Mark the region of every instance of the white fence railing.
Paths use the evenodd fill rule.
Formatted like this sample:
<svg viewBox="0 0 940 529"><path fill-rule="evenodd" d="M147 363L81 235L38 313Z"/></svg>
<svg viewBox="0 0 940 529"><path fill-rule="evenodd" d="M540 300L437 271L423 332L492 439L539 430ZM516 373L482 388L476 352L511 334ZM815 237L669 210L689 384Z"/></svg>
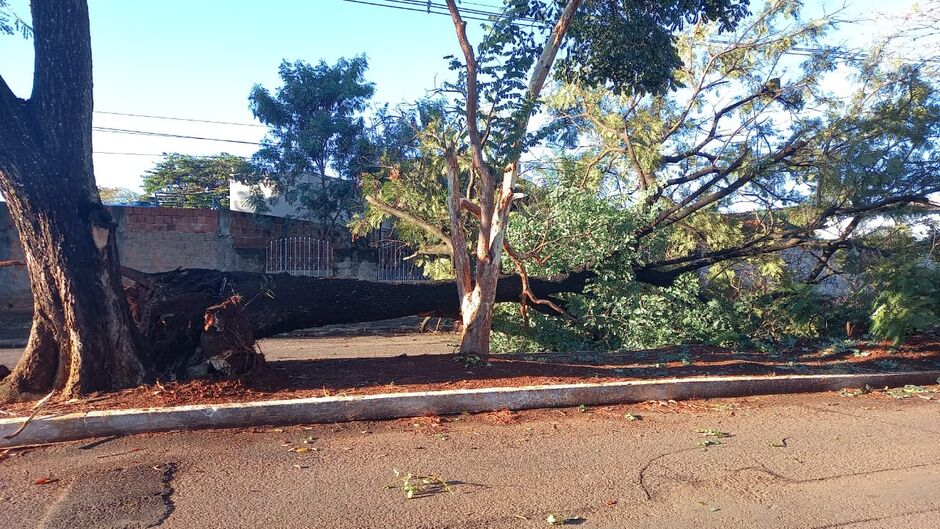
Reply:
<svg viewBox="0 0 940 529"><path fill-rule="evenodd" d="M377 281L422 281L426 280L420 267L415 264L412 258L414 251L402 241L394 240L383 240L378 242L376 247L378 255Z"/></svg>
<svg viewBox="0 0 940 529"><path fill-rule="evenodd" d="M270 241L266 253L266 264L265 268L267 273L286 273L294 275L321 277L333 276L333 252L329 242L310 237L287 237Z"/></svg>

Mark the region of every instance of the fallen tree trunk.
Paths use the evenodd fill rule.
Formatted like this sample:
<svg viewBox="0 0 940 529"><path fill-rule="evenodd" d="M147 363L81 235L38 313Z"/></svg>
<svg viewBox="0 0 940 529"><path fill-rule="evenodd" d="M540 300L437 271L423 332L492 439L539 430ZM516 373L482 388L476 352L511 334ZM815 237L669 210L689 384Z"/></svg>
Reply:
<svg viewBox="0 0 940 529"><path fill-rule="evenodd" d="M262 338L298 329L334 324L374 321L414 315L455 316L460 314L455 282L451 281L396 283L339 278L322 278L242 272L224 272L200 269L184 269L135 277L136 285L125 289L133 316L144 339L143 344L158 373L179 367L196 354L204 330L206 309L233 295L240 295L242 312L247 317L254 338ZM593 272L581 270L551 279L529 278L529 285L534 293L544 299L563 292L581 292ZM522 286L519 276L505 276L498 281L496 302L519 302Z"/></svg>

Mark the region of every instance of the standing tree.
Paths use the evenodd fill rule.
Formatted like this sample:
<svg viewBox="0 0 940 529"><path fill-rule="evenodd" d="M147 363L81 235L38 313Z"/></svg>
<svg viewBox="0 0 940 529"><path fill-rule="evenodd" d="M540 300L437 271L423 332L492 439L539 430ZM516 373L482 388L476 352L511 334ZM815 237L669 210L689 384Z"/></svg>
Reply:
<svg viewBox="0 0 940 529"><path fill-rule="evenodd" d="M560 132L555 145L563 155L556 159L544 156L526 167L544 187L523 181L520 186L527 196L514 207L504 265L546 276L586 265L596 271L589 296L568 298L570 312L581 320L572 327L620 347L645 318L633 302L646 293L660 307L663 292L677 290L700 303L696 271L712 267L711 284L717 286L743 260L771 276L781 270L780 251L800 249L813 263L799 281L815 284L832 275L836 259L870 245L854 237L887 219L923 219L936 206L928 199L938 192L936 148L938 110L931 68L885 60L884 43L869 56L826 46L820 40L833 19L801 21L798 1L774 0L730 34L718 35L724 25L704 20L678 35L675 46L682 59L666 79L687 88L675 92L653 91L644 74L623 77L647 90L625 90L618 84L600 86L591 80L594 71L577 66L591 63L585 47L579 47L580 64L562 61L564 82L547 101L552 117L549 133ZM447 202L447 184L438 184L442 146L456 140L441 133L448 125L439 120L415 128L438 150L423 148L424 164L408 160L365 180L369 207L362 220L374 226L388 215L423 231L423 237L413 236L422 251L460 254L457 238L478 227L479 204L460 195L460 187L450 185L450 194L469 215L458 214L459 223L450 223L440 204ZM498 105L482 116L489 157L499 156L502 133ZM672 340L690 325L673 313L650 325ZM838 97L823 89L836 69L852 83L843 85ZM523 293L524 299L542 309L563 304ZM473 163L457 156L458 169L474 181ZM499 82L481 85L481 93L498 93ZM792 301L783 291L768 296ZM827 238L818 235L826 227L835 233Z"/></svg>
<svg viewBox="0 0 940 529"><path fill-rule="evenodd" d="M229 181L234 178L240 178L248 172L247 162L242 158L231 154L223 153L213 156L197 156L174 153L169 153L143 176L143 189L147 194L166 193L179 195L179 202L182 207L198 208L229 207Z"/></svg>
<svg viewBox="0 0 940 529"><path fill-rule="evenodd" d="M438 143L443 155L447 183L451 246L463 327L461 354L488 354L493 307L504 247L511 253L504 238L514 198L520 157L533 138L527 134L528 124L558 54L563 53L558 75L590 85L612 86L619 92L659 91L676 86L671 73L681 62L674 47L673 33L690 20L718 21L723 29L730 29L746 12L746 0L692 1L664 1L568 0L562 3L539 0L510 0L481 45L475 51L467 36L466 25L455 0L446 0L464 60L452 59L452 68L460 71L460 80L449 88L460 93L463 101L463 123L458 125L462 132L440 134ZM474 263L467 252L466 213L473 216L477 226ZM522 19L537 22L526 27L517 23ZM549 29L538 21L553 21ZM495 175L503 174L499 184Z"/></svg>
<svg viewBox="0 0 940 529"><path fill-rule="evenodd" d="M24 253L34 299L33 325L24 355L15 369L0 388L0 401L23 397L54 388L69 396L101 389L132 386L144 381L147 371L138 352L138 338L122 293L114 223L99 199L92 166L92 67L88 12L86 0L33 0L31 4L35 54L35 69L31 96L25 100L18 98L0 77L0 189L7 199Z"/></svg>
<svg viewBox="0 0 940 529"><path fill-rule="evenodd" d="M340 59L334 67L322 61L316 66L300 61L292 63L283 61L278 71L283 83L273 96L266 88L256 85L249 96L251 110L260 121L271 128L253 160L258 172L246 182L273 186L274 195L285 199L288 203L301 206L323 225L331 228L358 204L355 182L349 179L355 173L356 161L365 147L363 119L359 116L374 93L373 84L365 82L364 77L368 64L365 55L350 60Z"/></svg>

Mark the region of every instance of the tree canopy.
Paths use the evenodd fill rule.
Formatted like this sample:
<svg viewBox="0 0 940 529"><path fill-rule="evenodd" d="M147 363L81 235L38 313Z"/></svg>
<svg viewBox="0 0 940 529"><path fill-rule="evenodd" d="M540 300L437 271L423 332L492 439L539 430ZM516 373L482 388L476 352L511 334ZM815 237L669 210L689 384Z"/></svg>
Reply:
<svg viewBox="0 0 940 529"><path fill-rule="evenodd" d="M873 333L894 338L940 321L935 288L931 290L930 237L938 205L930 200L940 189L937 143L940 118L936 78L917 64L886 60L884 42L867 54L851 54L824 41L834 19L807 20L800 15L800 2L781 0L768 3L732 30L718 17L694 19L670 41L682 64L672 69L665 90L626 89L559 71L558 84L543 101L547 125L529 136L528 145L540 145L522 164L526 176L510 215L503 269L545 275L587 267L598 274L586 294L545 300L566 313L560 320L504 308L497 322L499 347L546 348L646 346L687 341L727 342L748 336L776 339L832 332L849 319L870 326ZM442 179L441 137L454 125L454 114L442 113L430 120L411 120L422 143L421 160L410 158L366 179L369 208L360 221L374 225L391 216L412 227L414 240L437 272L450 270L449 239L446 184ZM502 98L482 113L487 128L498 120ZM884 271L912 265L903 285ZM476 231L475 218L466 218L462 229ZM889 231L899 248L885 248ZM586 4L601 10L618 2ZM837 296L822 294L835 283ZM484 84L483 94L500 93Z"/></svg>
<svg viewBox="0 0 940 529"><path fill-rule="evenodd" d="M252 159L256 172L247 183L269 185L274 192L274 196L303 207L311 217L330 227L341 219L348 218L350 209L356 205L356 187L353 180L359 171L359 163L368 146L364 137L365 127L362 115L374 92L374 86L364 80L368 64L364 54L350 59L340 59L334 66L322 61L316 65L300 61L280 63L279 75L283 84L273 92L259 85L254 86L249 97L250 107L256 118L271 129ZM255 202L262 210L264 205L256 186Z"/></svg>
<svg viewBox="0 0 940 529"><path fill-rule="evenodd" d="M196 156L177 153L166 153L161 161L157 162L153 169L146 172L143 178L142 187L147 194L163 193L176 196L176 201L181 207L202 208L228 208L230 180L241 178L251 170L243 158L225 153L212 156Z"/></svg>

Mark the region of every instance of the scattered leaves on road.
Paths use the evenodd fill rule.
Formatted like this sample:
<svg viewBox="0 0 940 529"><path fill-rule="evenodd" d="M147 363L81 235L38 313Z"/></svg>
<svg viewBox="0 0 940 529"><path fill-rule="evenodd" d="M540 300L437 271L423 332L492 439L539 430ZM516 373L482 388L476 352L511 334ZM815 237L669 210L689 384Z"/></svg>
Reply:
<svg viewBox="0 0 940 529"><path fill-rule="evenodd" d="M626 413L624 416L625 419L629 421L637 421L642 420L642 416L633 414L631 413Z"/></svg>
<svg viewBox="0 0 940 529"><path fill-rule="evenodd" d="M400 489L404 494L406 499L411 499L443 492L454 494L446 481L439 477L430 475L421 475L410 472L403 472L397 469L392 469L396 477L395 482L386 486L387 489Z"/></svg>
<svg viewBox="0 0 940 529"><path fill-rule="evenodd" d="M844 388L839 391L837 395L844 397L855 397L870 393L873 389L867 385L863 388Z"/></svg>
<svg viewBox="0 0 940 529"><path fill-rule="evenodd" d="M721 441L714 439L707 439L698 443L697 447L698 446L705 450L711 446L721 445Z"/></svg>
<svg viewBox="0 0 940 529"><path fill-rule="evenodd" d="M584 519L580 517L570 517L554 513L549 513L546 517L546 521L548 525L558 526L561 525L576 524L582 522Z"/></svg>
<svg viewBox="0 0 940 529"><path fill-rule="evenodd" d="M921 386L908 384L901 388L888 389L883 392L889 396L896 399L904 399L919 396L924 393L929 393L928 389Z"/></svg>
<svg viewBox="0 0 940 529"><path fill-rule="evenodd" d="M728 437L729 434L713 428L700 428L695 430L696 433L700 433L703 437L723 438Z"/></svg>
<svg viewBox="0 0 940 529"><path fill-rule="evenodd" d="M58 482L60 480L57 478L47 477L43 477L38 479L33 482L33 485L44 485Z"/></svg>

